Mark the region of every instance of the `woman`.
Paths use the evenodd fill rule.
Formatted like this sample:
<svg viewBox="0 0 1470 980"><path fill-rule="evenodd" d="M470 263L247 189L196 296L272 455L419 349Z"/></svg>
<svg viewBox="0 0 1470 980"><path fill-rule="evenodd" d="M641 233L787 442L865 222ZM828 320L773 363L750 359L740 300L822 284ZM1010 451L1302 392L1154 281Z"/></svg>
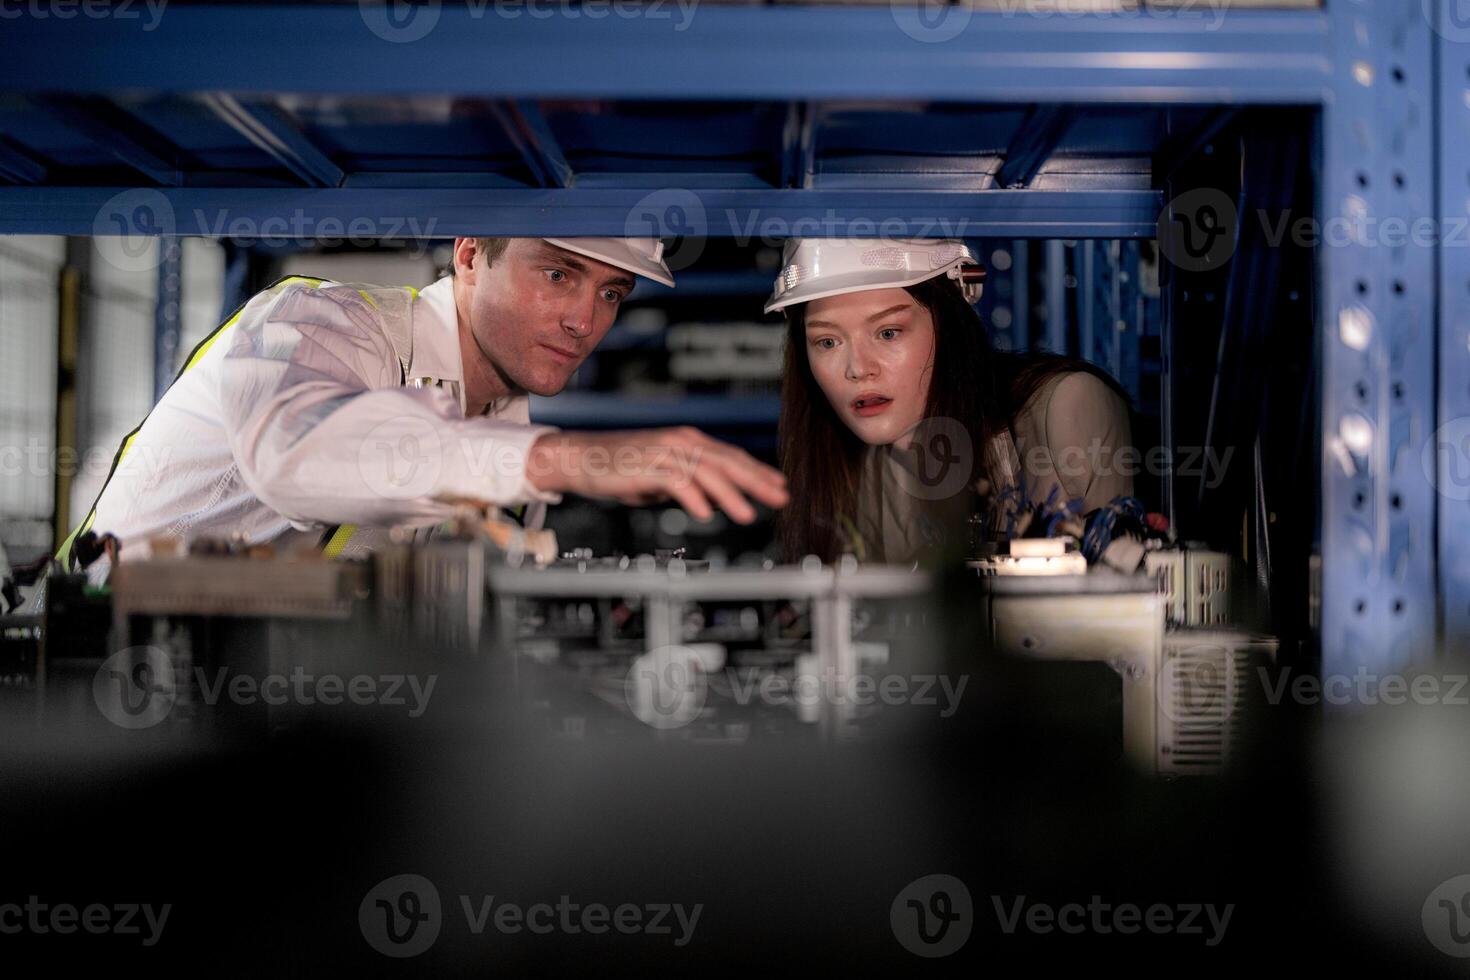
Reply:
<svg viewBox="0 0 1470 980"><path fill-rule="evenodd" d="M978 515L991 538L1015 534L1037 508L1053 514L1069 505L1082 516L1134 491L1131 476L1113 457L1131 441L1127 397L1110 377L1085 362L1046 355L995 353L972 303L978 299L980 272L969 250L958 240L792 239L766 312L785 310L788 328L778 443L792 501L781 515L780 533L788 561L813 553L827 561L848 552L864 560L897 563L961 557L968 551L972 516Z"/></svg>

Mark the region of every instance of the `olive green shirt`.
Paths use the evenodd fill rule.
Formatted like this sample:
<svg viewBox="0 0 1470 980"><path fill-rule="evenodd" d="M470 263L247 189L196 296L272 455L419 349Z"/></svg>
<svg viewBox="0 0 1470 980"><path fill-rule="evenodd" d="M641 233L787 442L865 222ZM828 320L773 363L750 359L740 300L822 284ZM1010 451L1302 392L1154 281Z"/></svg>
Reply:
<svg viewBox="0 0 1470 980"><path fill-rule="evenodd" d="M1132 495L1135 460L1119 457L1120 450L1131 449L1129 410L1123 399L1098 377L1081 371L1061 373L1043 383L1020 410L1010 430L995 437L986 449L986 467L996 491L987 501L973 485L956 485L956 474L967 472L975 450L963 428L950 421L921 426L908 448L867 447L860 473L856 516L848 530L850 548L862 560L900 564L964 554L968 548L968 522L971 515L987 511L992 527L1004 532L1020 512L1045 501L1055 492L1054 504L1081 499L1080 515L1089 513L1119 496Z"/></svg>

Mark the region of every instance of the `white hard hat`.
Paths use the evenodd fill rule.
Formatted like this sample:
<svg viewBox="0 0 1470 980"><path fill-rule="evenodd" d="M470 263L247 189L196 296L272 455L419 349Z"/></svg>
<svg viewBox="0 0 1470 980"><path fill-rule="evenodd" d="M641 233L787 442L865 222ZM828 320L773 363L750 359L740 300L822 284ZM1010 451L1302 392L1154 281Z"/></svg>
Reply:
<svg viewBox="0 0 1470 980"><path fill-rule="evenodd" d="M980 265L967 246L959 239L878 239L794 238L786 241L782 266L764 310L768 313L799 303L855 291L910 286L942 274L954 280L970 303L979 301L984 275L962 274L962 267Z"/></svg>
<svg viewBox="0 0 1470 980"><path fill-rule="evenodd" d="M663 260L663 242L656 238L621 238L579 237L566 239L556 238L544 238L547 243L594 259L650 279L670 287L675 285L672 274Z"/></svg>

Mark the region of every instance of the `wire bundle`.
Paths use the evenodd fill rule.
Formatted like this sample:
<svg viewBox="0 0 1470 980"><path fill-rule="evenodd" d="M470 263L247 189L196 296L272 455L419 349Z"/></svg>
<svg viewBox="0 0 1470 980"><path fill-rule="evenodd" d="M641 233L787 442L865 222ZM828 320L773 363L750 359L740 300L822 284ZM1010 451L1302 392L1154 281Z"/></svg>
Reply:
<svg viewBox="0 0 1470 980"><path fill-rule="evenodd" d="M1144 504L1134 496L1120 496L1088 515L1080 549L1089 564L1097 564L1112 543L1120 534L1131 534L1142 538L1146 515Z"/></svg>

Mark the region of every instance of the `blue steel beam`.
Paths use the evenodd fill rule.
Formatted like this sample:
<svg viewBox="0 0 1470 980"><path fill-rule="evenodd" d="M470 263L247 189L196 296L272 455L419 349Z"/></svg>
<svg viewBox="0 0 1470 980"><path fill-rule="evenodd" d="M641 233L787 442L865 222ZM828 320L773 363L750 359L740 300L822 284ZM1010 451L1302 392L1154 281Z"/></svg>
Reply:
<svg viewBox="0 0 1470 980"><path fill-rule="evenodd" d="M1325 220L1319 253L1322 457L1321 490L1321 641L1324 678L1387 677L1434 659L1436 622L1435 492L1421 461L1435 421L1435 245L1420 233L1397 235L1390 221L1412 230L1433 217L1434 115L1428 111L1435 83L1431 28L1417 3L1338 4L1333 40L1340 53L1332 102L1324 108L1319 217ZM1349 705L1330 705L1339 712L1374 702L1354 697ZM1454 77L1457 93L1464 88L1464 72Z"/></svg>
<svg viewBox="0 0 1470 980"><path fill-rule="evenodd" d="M47 168L22 146L0 135L0 177L13 183L28 184L38 184L44 181L47 175Z"/></svg>
<svg viewBox="0 0 1470 980"><path fill-rule="evenodd" d="M1006 153L1005 160L996 176L995 184L1004 188L1023 188L1028 186L1051 156L1075 117L1075 110L1066 106L1044 105L1033 107L1011 141Z"/></svg>
<svg viewBox="0 0 1470 980"><path fill-rule="evenodd" d="M1161 184L1171 178L1182 163L1192 158L1201 151L1238 117L1240 110L1236 107L1222 107L1212 111L1193 129L1178 133L1172 133L1155 153L1153 160L1153 171L1155 182Z"/></svg>
<svg viewBox="0 0 1470 980"><path fill-rule="evenodd" d="M692 297L758 297L764 299L773 289L774 274L755 270L704 270L693 268L678 271L676 287L668 287L642 277L624 302L630 302L657 299L661 301L673 298L686 299Z"/></svg>
<svg viewBox="0 0 1470 980"><path fill-rule="evenodd" d="M425 190L430 188L441 189L481 190L490 188L505 189L525 189L525 182L508 176L481 171L473 172L375 172L363 171L347 174L340 186L349 189ZM666 177L661 183L667 183Z"/></svg>
<svg viewBox="0 0 1470 980"><path fill-rule="evenodd" d="M552 188L569 188L575 183L574 171L566 159L548 122L536 102L527 100L510 100L490 103L489 109L541 187Z"/></svg>
<svg viewBox="0 0 1470 980"><path fill-rule="evenodd" d="M1045 287L1046 333L1042 348L1052 353L1067 354L1067 296L1065 285L1067 254L1064 241L1055 240L1046 242Z"/></svg>
<svg viewBox="0 0 1470 980"><path fill-rule="evenodd" d="M946 192L707 189L520 189L516 190L370 189L169 188L165 189L0 187L0 234L93 235L96 218L125 200L131 212L146 206L150 222L139 231L188 236L298 238L433 238L480 235L527 236L608 236L643 232L677 209L679 221L667 234L748 239L796 234L867 238L880 233L918 237L1101 238L1152 238L1163 201L1157 191L1012 191Z"/></svg>
<svg viewBox="0 0 1470 980"><path fill-rule="evenodd" d="M1437 59L1438 182L1436 210L1446 240L1439 249L1438 283L1439 295L1439 394L1436 429L1427 450L1433 457L1424 468L1435 479L1438 547L1438 577L1444 650L1461 654L1470 649L1470 248L1466 247L1466 217L1470 212L1470 182L1466 182L1470 158L1470 106L1465 97L1466 78L1470 78L1470 54L1464 22L1453 22L1450 3L1442 3L1438 10Z"/></svg>
<svg viewBox="0 0 1470 980"><path fill-rule="evenodd" d="M818 110L816 104L808 101L798 101L789 104L782 136L783 140L781 187L803 189L812 187L816 163L815 120Z"/></svg>
<svg viewBox="0 0 1470 980"><path fill-rule="evenodd" d="M1096 318L1096 301L1100 285L1098 278L1100 274L1096 260L1096 252L1092 242L1079 242L1074 250L1078 257L1076 277L1077 282L1076 291L1078 302L1078 348L1075 354L1091 363L1101 365L1098 359L1095 334Z"/></svg>
<svg viewBox="0 0 1470 980"><path fill-rule="evenodd" d="M159 185L176 186L182 182L182 171L135 137L106 118L107 107L94 104L95 99L74 100L70 98L49 96L36 96L31 100L35 105Z"/></svg>
<svg viewBox="0 0 1470 980"><path fill-rule="evenodd" d="M342 183L344 174L277 106L264 104L247 106L228 93L215 92L202 94L201 101L219 118L282 166L295 174L308 186L335 187Z"/></svg>
<svg viewBox="0 0 1470 980"><path fill-rule="evenodd" d="M693 394L667 398L650 397L638 398L589 392L567 392L553 398L531 395L530 400L530 416L535 423L583 428L653 427L674 424L688 424L712 428L730 426L774 426L779 418L780 400L777 395L759 395L733 398L720 394Z"/></svg>
<svg viewBox="0 0 1470 980"><path fill-rule="evenodd" d="M611 171L596 172L582 171L576 174L576 186L580 189L594 188L609 189L642 188L646 191L676 185L680 187L761 190L769 192L772 186L768 177L756 173L718 172L654 171L647 172ZM895 185L889 180L887 187L891 188Z"/></svg>
<svg viewBox="0 0 1470 980"><path fill-rule="evenodd" d="M805 102L794 101L787 104L782 133L781 168L777 186L784 188L792 188L801 186L801 153L800 149L805 122Z"/></svg>
<svg viewBox="0 0 1470 980"><path fill-rule="evenodd" d="M1319 104L1327 100L1333 78L1331 18L1325 11L1173 11L1075 16L1015 15L953 7L938 25L923 24L918 9L679 5L653 6L640 18L597 17L574 6L554 19L532 19L520 8L424 5L403 23L390 23L385 7L365 4L176 5L147 30L127 18L24 18L6 22L7 55L0 67L0 91L41 92L63 81L68 91L102 93L131 89L171 92L213 91L366 94L446 93L504 98L743 99L854 98L1021 102L1272 103Z"/></svg>

